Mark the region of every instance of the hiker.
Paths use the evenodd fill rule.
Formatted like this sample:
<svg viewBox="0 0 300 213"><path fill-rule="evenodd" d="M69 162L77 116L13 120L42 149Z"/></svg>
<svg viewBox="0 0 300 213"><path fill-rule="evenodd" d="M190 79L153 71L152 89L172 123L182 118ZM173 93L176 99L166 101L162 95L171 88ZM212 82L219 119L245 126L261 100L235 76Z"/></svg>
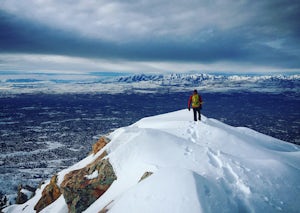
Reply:
<svg viewBox="0 0 300 213"><path fill-rule="evenodd" d="M188 101L188 109L190 112L191 105L192 105L194 117L194 121L197 121L197 111L198 113L198 118L199 122L201 119L201 115L200 111L202 108L202 98L198 93L196 89L193 92L193 93L190 97Z"/></svg>

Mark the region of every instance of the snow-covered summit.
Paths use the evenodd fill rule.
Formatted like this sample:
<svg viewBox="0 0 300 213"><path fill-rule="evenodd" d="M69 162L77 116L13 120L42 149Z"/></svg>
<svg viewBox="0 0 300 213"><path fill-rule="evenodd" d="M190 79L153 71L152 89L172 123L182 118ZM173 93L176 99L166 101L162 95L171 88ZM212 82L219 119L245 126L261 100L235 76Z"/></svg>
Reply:
<svg viewBox="0 0 300 213"><path fill-rule="evenodd" d="M75 165L58 173L57 178L57 185L61 187L67 174L83 168L89 166L102 156L110 162L117 178L112 183L106 192L86 208L84 212L91 213L103 211L114 212L201 212L297 212L300 208L300 204L297 199L300 194L300 147L262 134L247 128L229 126L216 120L202 116L203 120L199 122L192 121L192 113L185 110L144 118L130 126L120 128L108 135L110 142L96 153L90 155ZM6 208L3 212L34 212L34 207L42 195L43 191L49 180L36 192L36 196L23 205L16 205ZM41 212L68 212L68 207L63 194L56 201L44 208ZM97 178L98 172L91 170L86 177L85 183L91 179ZM147 177L142 181L141 176Z"/></svg>

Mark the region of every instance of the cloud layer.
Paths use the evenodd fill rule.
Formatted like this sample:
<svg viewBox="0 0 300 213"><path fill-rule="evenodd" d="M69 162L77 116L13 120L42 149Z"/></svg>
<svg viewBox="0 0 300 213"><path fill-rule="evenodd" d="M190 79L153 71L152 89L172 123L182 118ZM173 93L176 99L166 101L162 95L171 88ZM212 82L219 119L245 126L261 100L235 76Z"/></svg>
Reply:
<svg viewBox="0 0 300 213"><path fill-rule="evenodd" d="M0 54L31 54L58 55L69 57L78 57L90 60L117 60L137 62L196 63L209 66L218 63L227 63L247 66L270 67L281 69L300 70L300 29L299 18L300 5L299 1L270 0L259 2L247 0L241 1L226 0L200 1L196 0L178 1L161 1L157 0L147 1L110 1L88 0L75 1L65 0L46 0L42 1L34 0L23 1L11 0L2 0L0 4ZM8 63L3 55L2 56L2 64Z"/></svg>

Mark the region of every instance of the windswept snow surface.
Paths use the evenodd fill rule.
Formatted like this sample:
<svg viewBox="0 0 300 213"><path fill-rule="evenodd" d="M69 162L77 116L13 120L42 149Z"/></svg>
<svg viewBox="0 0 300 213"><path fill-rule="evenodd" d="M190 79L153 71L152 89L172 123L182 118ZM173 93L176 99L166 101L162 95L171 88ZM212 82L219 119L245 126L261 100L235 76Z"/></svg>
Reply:
<svg viewBox="0 0 300 213"><path fill-rule="evenodd" d="M203 116L201 122L191 121L192 113L186 110L182 110L174 112L145 118L130 126L117 129L109 135L111 141L105 148L108 152L108 157L117 175L117 180L112 184L108 191L84 211L90 213L98 212L105 207L111 212L138 212L187 212L191 213L208 212L299 212L300 204L298 199L300 195L300 150L299 146L284 142L257 132L247 128L229 126L214 119L210 119ZM67 172L83 167L101 154L103 150L94 155L90 155L77 164L59 173L59 183ZM64 200L62 196L55 202L41 212L67 212L67 208ZM7 208L3 212L33 212L32 200L22 205L15 205ZM142 181L139 180L146 171L154 173ZM39 191L34 199L38 201Z"/></svg>

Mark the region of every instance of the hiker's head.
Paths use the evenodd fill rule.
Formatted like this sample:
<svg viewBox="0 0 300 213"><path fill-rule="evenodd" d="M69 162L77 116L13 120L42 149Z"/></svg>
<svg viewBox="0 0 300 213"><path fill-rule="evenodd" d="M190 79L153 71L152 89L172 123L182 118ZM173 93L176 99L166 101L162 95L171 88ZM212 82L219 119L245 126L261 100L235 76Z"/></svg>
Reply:
<svg viewBox="0 0 300 213"><path fill-rule="evenodd" d="M192 92L195 94L197 94L197 90L196 89Z"/></svg>

